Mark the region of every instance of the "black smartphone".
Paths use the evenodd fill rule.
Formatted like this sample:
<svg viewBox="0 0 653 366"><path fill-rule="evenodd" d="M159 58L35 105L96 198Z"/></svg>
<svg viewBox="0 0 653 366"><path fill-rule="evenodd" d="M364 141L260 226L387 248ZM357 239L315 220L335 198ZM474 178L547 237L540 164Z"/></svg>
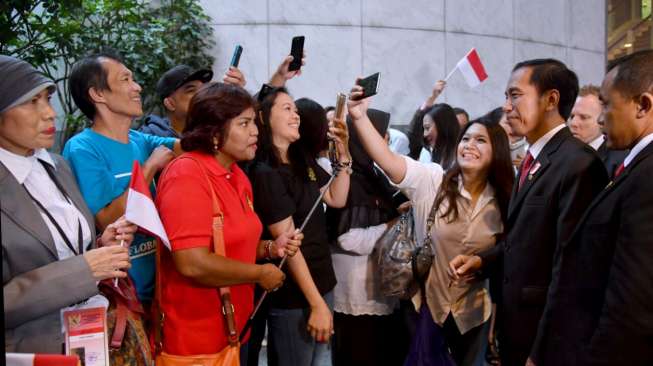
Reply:
<svg viewBox="0 0 653 366"><path fill-rule="evenodd" d="M376 73L364 78L357 81L357 85L361 86L363 89L363 95L357 98L350 98L353 100L358 100L366 98L377 94L379 83L380 77L380 73L378 72Z"/></svg>
<svg viewBox="0 0 653 366"><path fill-rule="evenodd" d="M297 36L292 39L292 43L290 55L293 56L293 60L290 64L288 68L289 71L295 71L300 69L302 65L303 50L305 37L303 36Z"/></svg>
<svg viewBox="0 0 653 366"><path fill-rule="evenodd" d="M234 50L230 64L230 66L236 67L237 68L239 64L240 59L243 49L244 48L240 45L236 45L235 49Z"/></svg>

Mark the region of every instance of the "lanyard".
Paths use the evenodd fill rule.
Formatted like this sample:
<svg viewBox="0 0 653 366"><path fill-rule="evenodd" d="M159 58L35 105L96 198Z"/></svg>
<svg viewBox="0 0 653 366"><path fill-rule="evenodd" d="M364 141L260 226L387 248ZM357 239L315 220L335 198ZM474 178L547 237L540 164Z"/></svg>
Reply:
<svg viewBox="0 0 653 366"><path fill-rule="evenodd" d="M77 237L78 250L75 249L71 241L58 223L47 209L32 195L24 184L21 184L30 197L45 214L55 227L57 231L67 246L75 255L79 255L83 253L83 236L81 223L78 217L78 239ZM52 173L43 161L39 159L39 161L43 166L46 172L51 179L53 181L64 197L72 206L73 204L66 192Z"/></svg>

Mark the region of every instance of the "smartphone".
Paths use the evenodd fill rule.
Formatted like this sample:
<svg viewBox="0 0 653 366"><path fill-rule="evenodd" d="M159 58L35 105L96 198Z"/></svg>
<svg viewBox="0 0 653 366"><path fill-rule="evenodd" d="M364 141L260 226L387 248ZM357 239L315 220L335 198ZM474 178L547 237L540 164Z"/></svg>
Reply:
<svg viewBox="0 0 653 366"><path fill-rule="evenodd" d="M293 56L293 60L290 64L288 68L289 71L295 71L300 69L302 65L302 61L304 44L305 36L297 36L292 39L292 43L290 55Z"/></svg>
<svg viewBox="0 0 653 366"><path fill-rule="evenodd" d="M237 68L239 64L240 59L243 49L242 45L237 44L234 50L230 64L230 66L236 67Z"/></svg>
<svg viewBox="0 0 653 366"><path fill-rule="evenodd" d="M342 93L338 93L336 103L334 117L335 119L344 120L344 107L346 99L346 95ZM333 163L337 163L339 157L336 149L335 142L332 138L328 138L328 156L329 160Z"/></svg>
<svg viewBox="0 0 653 366"><path fill-rule="evenodd" d="M380 73L378 72L363 79L358 80L356 84L363 88L363 95L357 98L350 98L353 100L358 100L366 98L377 94L379 83L380 77Z"/></svg>

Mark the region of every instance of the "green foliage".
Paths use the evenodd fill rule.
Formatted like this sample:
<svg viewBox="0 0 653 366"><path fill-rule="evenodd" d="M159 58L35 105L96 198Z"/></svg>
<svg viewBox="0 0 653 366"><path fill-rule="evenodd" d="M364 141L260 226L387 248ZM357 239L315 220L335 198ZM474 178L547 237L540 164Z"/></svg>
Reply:
<svg viewBox="0 0 653 366"><path fill-rule="evenodd" d="M115 50L124 58L126 66L133 71L136 79L142 86L143 107L146 114L160 109L160 102L155 93L156 82L163 73L175 65L184 63L194 67L211 67L214 60L207 52L215 45L210 19L196 0L162 0L158 1L126 0L3 0L0 6L0 53L13 55L33 64L59 85L57 96L64 110L66 125L63 141L82 128L86 122L75 106L67 88L67 78L74 62L84 56L108 48Z"/></svg>

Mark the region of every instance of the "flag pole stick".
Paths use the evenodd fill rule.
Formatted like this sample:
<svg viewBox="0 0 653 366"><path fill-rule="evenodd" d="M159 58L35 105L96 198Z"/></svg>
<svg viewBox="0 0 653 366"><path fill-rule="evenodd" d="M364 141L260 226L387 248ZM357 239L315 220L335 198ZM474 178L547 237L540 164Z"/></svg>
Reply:
<svg viewBox="0 0 653 366"><path fill-rule="evenodd" d="M119 279L117 278L118 277L114 278L114 287L118 288L118 283ZM122 239L119 246L124 247L124 239Z"/></svg>
<svg viewBox="0 0 653 366"><path fill-rule="evenodd" d="M457 64L445 78L444 80L445 82L448 81L448 80L453 74L457 69Z"/></svg>
<svg viewBox="0 0 653 366"><path fill-rule="evenodd" d="M331 176L328 181L324 190L322 190L319 196L314 203L311 209L305 218L302 224L299 229L299 232L303 232L304 229L311 217L315 210L318 206L322 200L326 192L338 173L338 169L336 168ZM242 341L245 335L251 326L253 322L255 316L259 310L265 299L267 295L270 291L265 290L261 296L258 301L251 315L247 321L240 334L239 340ZM277 268L282 268L286 261L288 257L286 254L282 259Z"/></svg>

